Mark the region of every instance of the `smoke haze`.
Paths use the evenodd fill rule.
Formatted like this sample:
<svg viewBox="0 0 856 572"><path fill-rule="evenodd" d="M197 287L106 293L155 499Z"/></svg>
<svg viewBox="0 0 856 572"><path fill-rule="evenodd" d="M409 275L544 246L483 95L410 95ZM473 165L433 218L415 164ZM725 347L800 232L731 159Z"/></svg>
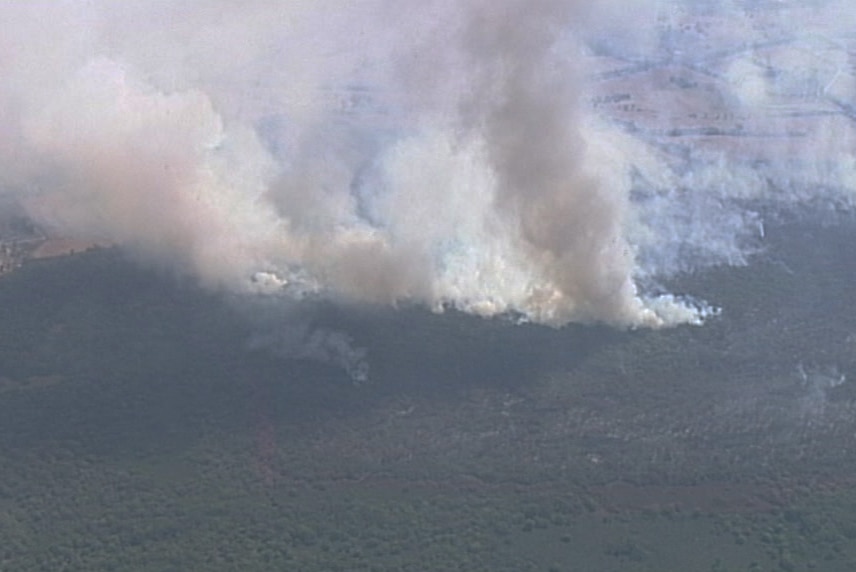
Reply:
<svg viewBox="0 0 856 572"><path fill-rule="evenodd" d="M763 246L763 211L771 206L799 209L818 202L849 211L856 183L852 127L854 78L848 27L856 16L843 1L815 2L634 2L631 15L625 2L487 0L406 2L333 0L228 2L224 0L81 2L39 0L0 6L0 193L16 199L39 224L55 234L120 244L142 260L194 276L207 286L241 292L313 294L372 304L419 303L437 309L451 307L486 316L509 313L542 323L601 322L626 327L700 323L713 309L663 292L657 284L665 276L717 264L742 264ZM348 340L324 332L301 334L320 357L348 346Z"/></svg>

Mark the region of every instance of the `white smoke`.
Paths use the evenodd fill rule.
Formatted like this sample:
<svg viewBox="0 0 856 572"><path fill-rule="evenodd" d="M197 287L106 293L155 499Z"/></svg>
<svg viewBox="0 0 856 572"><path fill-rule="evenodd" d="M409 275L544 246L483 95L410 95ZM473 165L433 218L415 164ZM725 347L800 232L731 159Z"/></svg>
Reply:
<svg viewBox="0 0 856 572"><path fill-rule="evenodd" d="M792 127L784 112L813 97L832 111L848 111L854 84L846 30L853 17L842 0L803 5L784 1L778 11L702 2L650 1L628 4L619 1L427 0L423 2L320 0L291 2L203 0L37 1L0 4L0 192L16 196L35 219L55 233L118 243L147 261L198 277L205 285L239 291L275 291L298 296L311 292L366 303L418 302L437 309L449 306L484 315L512 313L543 323L603 322L627 327L698 323L712 310L669 295L653 297L639 290L638 281L713 264L742 264L756 248L763 222L747 202L799 203L816 199L817 186L846 208L853 200L852 128L838 116L815 120L800 137L770 137ZM670 66L709 80L705 105L736 116L725 128L750 132L770 140L681 139L679 158L667 149L675 120L692 112L701 117L699 104L665 91L656 76L641 78L634 93L661 119L641 125L590 105L596 94L614 89L608 72L624 65L650 71ZM338 344L314 343L322 354Z"/></svg>

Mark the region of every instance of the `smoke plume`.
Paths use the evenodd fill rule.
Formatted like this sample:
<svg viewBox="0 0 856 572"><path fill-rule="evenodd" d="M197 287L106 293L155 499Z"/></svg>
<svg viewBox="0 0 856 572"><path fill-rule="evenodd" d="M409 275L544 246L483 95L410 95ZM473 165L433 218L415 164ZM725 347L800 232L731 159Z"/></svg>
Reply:
<svg viewBox="0 0 856 572"><path fill-rule="evenodd" d="M852 129L838 119L819 119L799 137L779 137L759 155L746 138L719 145L703 137L671 143L699 126L674 127L680 116L701 118L711 107L738 117L720 135L786 136L793 129L782 102L807 85L826 106L852 115L853 80L841 2L820 2L810 7L785 2L770 10L684 1L635 3L632 16L619 1L428 0L424 2L320 0L307 1L131 0L127 2L38 0L0 5L0 193L13 197L50 233L119 244L144 261L191 275L208 287L302 297L308 293L373 304L420 303L436 309L451 307L487 316L508 313L556 326L572 321L607 323L625 327L699 323L712 310L669 295L652 296L639 289L660 277L713 264L740 264L758 248L764 221L752 203L801 204L823 196L849 209L853 190ZM634 94L645 121L597 108L636 69L643 76ZM710 81L704 105L690 103L693 82ZM669 81L687 81L685 95L657 94ZM318 356L341 343L324 334L313 345Z"/></svg>

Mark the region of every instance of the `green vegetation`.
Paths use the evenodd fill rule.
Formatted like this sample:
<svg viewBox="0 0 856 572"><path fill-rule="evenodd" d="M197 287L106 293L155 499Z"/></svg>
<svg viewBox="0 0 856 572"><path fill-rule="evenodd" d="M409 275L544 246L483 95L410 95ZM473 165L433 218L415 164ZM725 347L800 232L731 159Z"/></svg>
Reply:
<svg viewBox="0 0 856 572"><path fill-rule="evenodd" d="M841 263L851 236L826 228L824 252L804 257L798 233L779 236L780 252L753 267L686 278L682 286L726 307L724 317L703 328L620 333L597 327L551 329L413 310L346 309L316 302L277 312L259 303L201 291L190 283L140 270L110 249L28 264L0 281L0 571L61 570L540 571L849 571L856 568L856 493L849 468L856 459L854 397L852 383L824 386L832 371L856 379L851 284L856 283L856 269ZM249 347L255 331L280 324L347 332L370 353L371 381L357 386L338 368Z"/></svg>

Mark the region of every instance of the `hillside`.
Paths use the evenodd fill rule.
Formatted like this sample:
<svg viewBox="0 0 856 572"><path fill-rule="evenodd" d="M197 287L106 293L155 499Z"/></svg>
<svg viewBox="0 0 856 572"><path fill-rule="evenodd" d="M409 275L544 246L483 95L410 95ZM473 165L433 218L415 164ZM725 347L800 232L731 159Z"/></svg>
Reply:
<svg viewBox="0 0 856 572"><path fill-rule="evenodd" d="M853 306L852 221L807 224L784 220L768 230L766 250L747 267L717 269L676 279L670 286L722 306L722 314L703 327L623 332L588 325L558 330L411 308L392 310L342 307L320 302L297 305L211 294L181 280L138 269L114 249L98 249L70 256L30 262L0 279L0 532L0 568L11 570L736 570L805 569L810 561L826 570L850 570L856 556L853 482L856 357L856 317ZM357 384L336 362L338 356L318 336L337 341L368 365L368 380ZM313 344L328 352L304 351Z"/></svg>

